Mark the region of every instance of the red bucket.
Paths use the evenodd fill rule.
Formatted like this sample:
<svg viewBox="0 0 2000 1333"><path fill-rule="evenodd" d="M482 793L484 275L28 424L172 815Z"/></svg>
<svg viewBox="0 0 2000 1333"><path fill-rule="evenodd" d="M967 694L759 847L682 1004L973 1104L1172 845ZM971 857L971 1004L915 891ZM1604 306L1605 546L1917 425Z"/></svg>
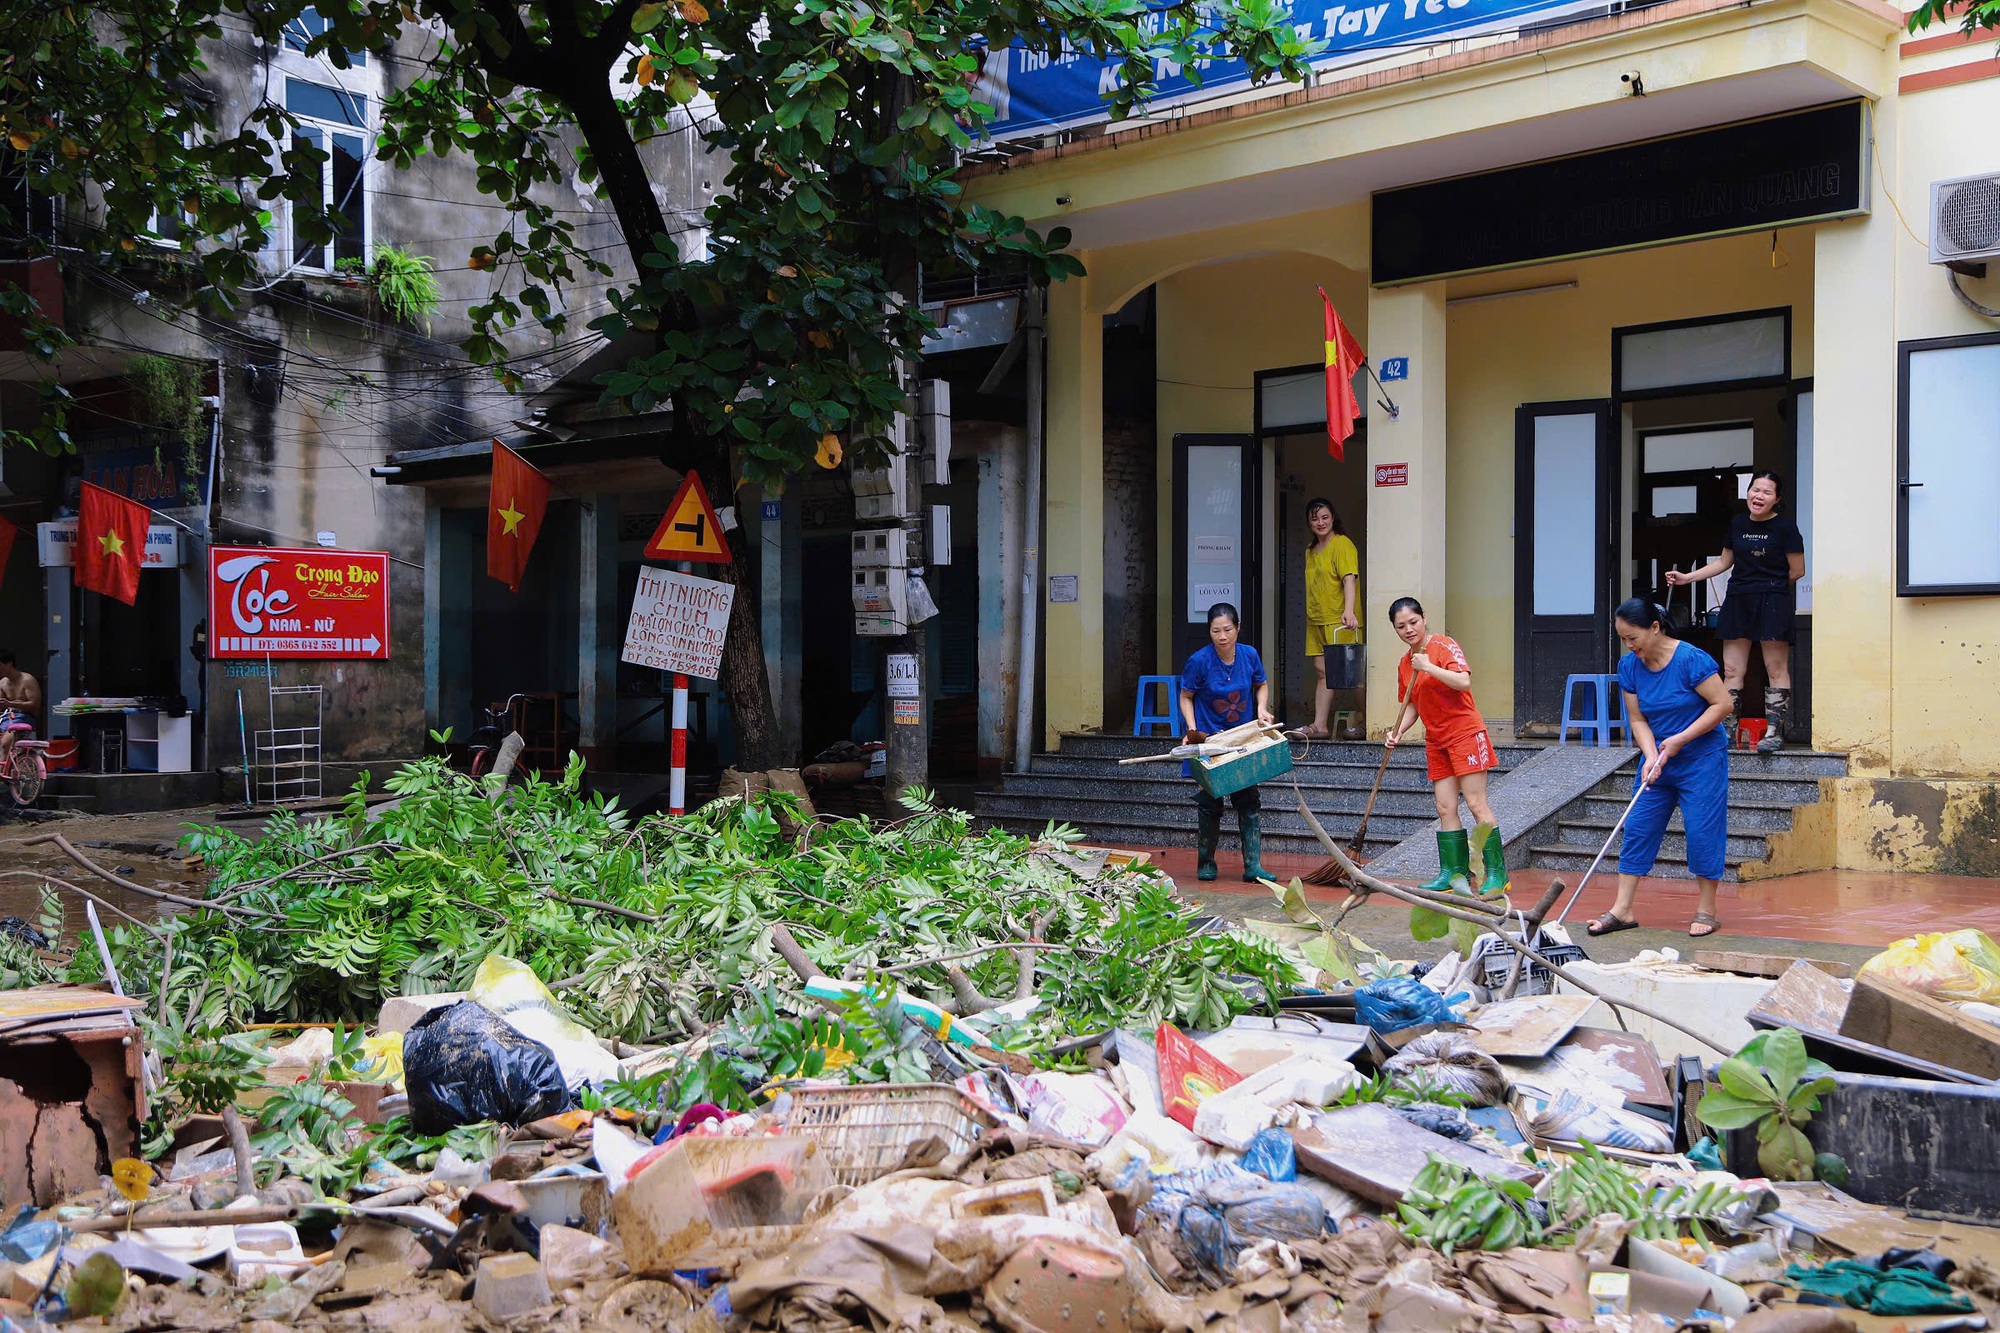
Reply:
<svg viewBox="0 0 2000 1333"><path fill-rule="evenodd" d="M57 737L49 739L44 758L47 768L52 771L65 770L74 770L77 764L78 742L75 737Z"/></svg>

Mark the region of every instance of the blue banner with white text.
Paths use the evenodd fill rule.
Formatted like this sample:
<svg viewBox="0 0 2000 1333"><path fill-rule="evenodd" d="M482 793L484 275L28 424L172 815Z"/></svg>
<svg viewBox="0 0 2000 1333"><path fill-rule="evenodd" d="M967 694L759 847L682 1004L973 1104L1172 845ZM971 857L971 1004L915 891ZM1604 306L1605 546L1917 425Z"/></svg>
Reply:
<svg viewBox="0 0 2000 1333"><path fill-rule="evenodd" d="M1319 0L1292 0L1292 18L1304 37L1328 41L1328 49L1313 61L1316 74L1402 50L1419 49L1446 41L1603 7L1602 0L1352 0L1343 4ZM986 134L1001 139L1071 127L1108 118L1105 96L1117 85L1118 63L1071 51L1055 58L1016 45L1004 52L1004 62L990 53L980 76L980 97L996 109ZM1148 106L1154 113L1249 88L1249 69L1218 46L1191 71L1167 61L1155 62L1156 91ZM1272 81L1264 86L1275 91L1285 86Z"/></svg>

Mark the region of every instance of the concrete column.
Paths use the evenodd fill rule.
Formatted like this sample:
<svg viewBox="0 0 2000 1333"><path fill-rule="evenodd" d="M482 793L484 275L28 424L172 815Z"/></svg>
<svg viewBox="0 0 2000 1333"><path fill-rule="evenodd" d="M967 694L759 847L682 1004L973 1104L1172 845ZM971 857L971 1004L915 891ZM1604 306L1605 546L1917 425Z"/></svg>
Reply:
<svg viewBox="0 0 2000 1333"><path fill-rule="evenodd" d="M434 731L449 727L458 741L466 741L475 725L469 693L470 629L469 590L472 576L470 544L466 534L445 523L446 512L433 501L427 504L425 523L424 671L426 726Z"/></svg>
<svg viewBox="0 0 2000 1333"><path fill-rule="evenodd" d="M1895 303L1897 220L1878 197L1873 216L1820 225L1815 232L1813 359L1814 404L1813 591L1814 637L1812 743L1818 749L1847 752L1855 776L1885 775L1894 770L1893 643L1897 414ZM1896 138L1891 100L1874 104L1875 137L1887 181L1896 179Z"/></svg>
<svg viewBox="0 0 2000 1333"><path fill-rule="evenodd" d="M759 566L761 620L767 675L781 749L795 755L802 745L802 505L798 497L778 499L779 513L775 519L761 519L763 505L770 502L755 488L746 488L741 494L738 513L758 516L755 523L746 518L740 530L746 540L760 541Z"/></svg>
<svg viewBox="0 0 2000 1333"><path fill-rule="evenodd" d="M186 697L190 710L198 716L197 740L191 755L192 766L198 770L207 766L208 704L202 693L204 663L188 650L194 641L195 630L207 617L207 590L208 543L185 529L176 532L182 563L177 572L179 603L179 642L176 649L180 693Z"/></svg>
<svg viewBox="0 0 2000 1333"><path fill-rule="evenodd" d="M1025 491L1025 434L1012 427L980 431L976 446L978 465L979 678L978 750L982 778L999 775L1010 755L1015 713L1021 625L1022 502ZM970 446L974 437L971 430L960 428L954 440Z"/></svg>
<svg viewBox="0 0 2000 1333"><path fill-rule="evenodd" d="M53 706L76 693L72 569L67 566L51 566L44 569L47 661L45 671L40 673L44 699L44 715L39 723L40 734L50 738L73 735L71 718L53 713ZM17 539L16 559L20 558L19 549L34 550L31 539Z"/></svg>
<svg viewBox="0 0 2000 1333"><path fill-rule="evenodd" d="M1045 600L1043 670L1046 742L1052 746L1063 731L1095 731L1103 728L1103 533L1104 509L1102 409L1103 399L1103 316L1091 303L1088 277L1053 284L1049 294L1045 516L1042 596ZM1076 578L1075 602L1048 601L1050 582L1065 576Z"/></svg>
<svg viewBox="0 0 2000 1333"><path fill-rule="evenodd" d="M1370 735L1382 735L1396 718L1398 643L1387 630L1382 613L1395 598L1414 595L1423 605L1431 624L1449 631L1447 603L1446 348L1445 284L1437 282L1370 291L1366 346L1372 364L1392 355L1410 357L1410 377L1389 387L1399 412L1394 420L1376 403L1368 411L1368 465L1401 464L1407 469L1406 485L1368 487L1367 552L1363 562L1362 600L1370 615L1366 638L1375 646L1368 654L1367 724Z"/></svg>
<svg viewBox="0 0 2000 1333"><path fill-rule="evenodd" d="M623 628L618 619L616 602L618 561L618 498L615 492L597 492L581 504L579 517L578 642L578 679L579 749L591 769L608 770L615 768L616 681Z"/></svg>

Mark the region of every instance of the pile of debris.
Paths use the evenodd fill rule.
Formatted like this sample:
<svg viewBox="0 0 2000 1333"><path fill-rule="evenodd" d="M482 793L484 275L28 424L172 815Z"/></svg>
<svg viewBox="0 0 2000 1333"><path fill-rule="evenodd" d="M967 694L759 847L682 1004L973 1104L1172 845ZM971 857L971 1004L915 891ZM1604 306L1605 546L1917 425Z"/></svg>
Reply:
<svg viewBox="0 0 2000 1333"><path fill-rule="evenodd" d="M2000 1313L2000 1233L1972 1223L1992 1218L1990 1092L1979 1003L2000 998L2000 952L1982 937L1898 945L1856 978L1735 955L1594 965L1535 909L1494 926L1425 968L1384 959L1320 917L1295 883L1278 896L1301 926L1240 933L1192 917L1136 858L973 832L941 811L889 832L861 821L797 821L782 794L721 802L702 817L625 826L614 811L534 786L499 802L412 780L398 809L279 829L269 850L212 842L210 895L179 916L7 962L28 985L0 993L0 1328L415 1328L1195 1330L1501 1330L1971 1328ZM382 995L364 1025L334 1022L393 974L371 961L329 1014L276 1018L273 1011L338 989L325 977L269 989L265 959L316 957L339 914L314 898L377 900L375 939L454 896L502 916L449 971L462 991ZM670 1040L635 1040L584 958L643 945L672 951L680 979L647 962L643 1014L681 1013ZM134 996L35 978L36 968L88 977L91 957Z"/></svg>

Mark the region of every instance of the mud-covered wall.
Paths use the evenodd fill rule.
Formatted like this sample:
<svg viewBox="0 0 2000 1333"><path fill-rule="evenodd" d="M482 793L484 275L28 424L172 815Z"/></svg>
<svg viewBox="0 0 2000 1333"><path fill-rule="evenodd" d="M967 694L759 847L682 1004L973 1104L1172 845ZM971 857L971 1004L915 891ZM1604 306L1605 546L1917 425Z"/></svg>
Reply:
<svg viewBox="0 0 2000 1333"><path fill-rule="evenodd" d="M1934 873L1986 877L2000 876L2000 781L1932 781L1850 778L1834 783L1838 807L1837 864L1842 869Z"/></svg>

